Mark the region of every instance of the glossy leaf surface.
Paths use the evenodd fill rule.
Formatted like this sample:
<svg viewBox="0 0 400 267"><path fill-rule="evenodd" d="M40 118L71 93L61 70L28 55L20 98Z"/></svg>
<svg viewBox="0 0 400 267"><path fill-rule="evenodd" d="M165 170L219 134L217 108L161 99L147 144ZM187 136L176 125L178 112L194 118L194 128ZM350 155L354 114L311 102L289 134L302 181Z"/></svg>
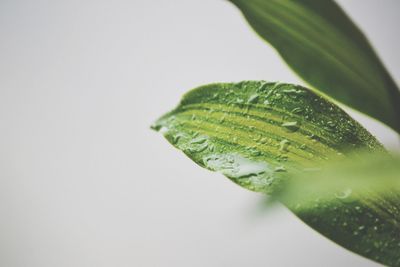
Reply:
<svg viewBox="0 0 400 267"><path fill-rule="evenodd" d="M351 107L382 121L393 129L400 133L400 91L362 33L333 0L229 0L240 9L249 23L258 34L273 46L292 69L309 84L337 100Z"/></svg>
<svg viewBox="0 0 400 267"><path fill-rule="evenodd" d="M219 171L240 185L254 191L273 192L289 174L312 170L328 159L344 158L350 150L360 150L379 151L384 150L379 142L341 109L304 87L287 84L248 81L235 84L231 83L205 85L193 90L186 94L177 108L162 117L152 127L162 132L169 142L182 151L199 165L214 171Z"/></svg>

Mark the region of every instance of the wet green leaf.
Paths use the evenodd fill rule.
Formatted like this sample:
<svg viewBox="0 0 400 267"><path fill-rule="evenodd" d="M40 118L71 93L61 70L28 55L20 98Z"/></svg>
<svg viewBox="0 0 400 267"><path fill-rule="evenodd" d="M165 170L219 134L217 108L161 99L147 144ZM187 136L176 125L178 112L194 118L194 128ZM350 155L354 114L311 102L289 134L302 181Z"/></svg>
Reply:
<svg viewBox="0 0 400 267"><path fill-rule="evenodd" d="M292 69L307 82L319 90L347 105L380 120L395 130L400 133L400 91L362 33L334 1L326 0L229 0L240 9L249 23L259 35L273 46Z"/></svg>
<svg viewBox="0 0 400 267"><path fill-rule="evenodd" d="M208 169L222 173L236 183L251 190L269 193L275 191L286 178L294 173L313 170L326 161L345 157L351 151L383 151L382 145L360 125L339 108L322 97L303 87L290 84L246 81L239 83L210 84L193 90L186 94L177 108L162 117L152 127L163 133L170 143L182 151L199 165Z"/></svg>
<svg viewBox="0 0 400 267"><path fill-rule="evenodd" d="M297 174L289 180L283 191L276 197L293 211L301 219L314 229L344 247L366 257L389 266L400 266L400 196L399 192L400 184L400 157L386 154L367 154L363 156L359 155L343 161L327 165L322 165L319 171Z"/></svg>

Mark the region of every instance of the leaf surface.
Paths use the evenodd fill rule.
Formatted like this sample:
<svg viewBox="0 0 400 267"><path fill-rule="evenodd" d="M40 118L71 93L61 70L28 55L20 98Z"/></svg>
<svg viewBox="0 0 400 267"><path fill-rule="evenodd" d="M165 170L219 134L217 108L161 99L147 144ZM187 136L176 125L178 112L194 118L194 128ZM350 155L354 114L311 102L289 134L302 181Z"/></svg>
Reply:
<svg viewBox="0 0 400 267"><path fill-rule="evenodd" d="M236 183L251 190L269 193L277 189L289 174L312 170L325 161L345 157L352 150L383 151L383 146L360 125L338 107L306 88L290 84L273 83L262 81L246 81L239 83L226 83L206 85L193 90L186 94L177 108L163 116L152 127L163 133L167 140L202 167L222 173Z"/></svg>
<svg viewBox="0 0 400 267"><path fill-rule="evenodd" d="M400 133L400 92L397 86L373 50L365 36L334 1L329 0L229 0L239 8L251 26L259 35L273 46L292 69L309 84L337 100L351 107L382 121L393 129Z"/></svg>
<svg viewBox="0 0 400 267"><path fill-rule="evenodd" d="M400 184L400 157L386 154L367 154L362 156L358 155L349 160L327 164L320 171L299 174L289 180L287 185L277 198L293 211L296 215L314 229L330 239L348 249L366 257L389 266L400 266L400 196L399 192Z"/></svg>

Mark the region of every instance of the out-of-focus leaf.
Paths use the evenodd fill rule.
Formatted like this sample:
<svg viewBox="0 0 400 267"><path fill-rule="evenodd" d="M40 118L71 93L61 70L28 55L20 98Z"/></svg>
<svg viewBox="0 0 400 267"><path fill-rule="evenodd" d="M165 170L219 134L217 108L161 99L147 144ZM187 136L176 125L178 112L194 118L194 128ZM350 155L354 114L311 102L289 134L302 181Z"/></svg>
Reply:
<svg viewBox="0 0 400 267"><path fill-rule="evenodd" d="M342 110L322 97L303 87L289 84L247 81L235 84L227 83L206 85L193 90L186 94L177 108L162 117L152 127L163 133L170 143L182 151L199 165L214 171L218 171L240 185L251 190L265 192L273 192L288 174L312 170L328 159L343 158L352 150L382 151L383 149L379 142Z"/></svg>
<svg viewBox="0 0 400 267"><path fill-rule="evenodd" d="M229 0L240 9L249 23L259 35L273 46L292 69L307 82L321 91L347 105L380 120L395 130L400 133L400 91L362 33L333 0Z"/></svg>
<svg viewBox="0 0 400 267"><path fill-rule="evenodd" d="M350 250L366 257L389 266L400 266L400 157L376 154L369 154L362 156L358 155L345 161L339 162L322 167L320 171L298 174L288 180L287 185L277 198L293 211L301 219L310 226L333 241Z"/></svg>

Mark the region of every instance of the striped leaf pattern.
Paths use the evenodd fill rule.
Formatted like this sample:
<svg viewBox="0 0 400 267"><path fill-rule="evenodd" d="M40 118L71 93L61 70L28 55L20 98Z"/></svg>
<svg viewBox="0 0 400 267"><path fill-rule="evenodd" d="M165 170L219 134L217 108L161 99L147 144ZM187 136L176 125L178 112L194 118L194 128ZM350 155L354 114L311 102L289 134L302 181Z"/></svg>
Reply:
<svg viewBox="0 0 400 267"><path fill-rule="evenodd" d="M400 133L400 91L363 34L334 1L329 0L229 0L240 9L249 23L259 35L273 46L292 69L307 82L314 87L337 100L385 123L393 129Z"/></svg>
<svg viewBox="0 0 400 267"><path fill-rule="evenodd" d="M290 84L274 83L262 81L246 81L238 83L226 83L206 85L193 90L186 94L177 108L162 117L152 127L163 133L169 142L182 151L199 165L208 169L222 173L236 183L251 190L269 193L277 189L289 174L313 170L326 160L346 157L350 151L383 151L382 145L360 125L338 107L310 90L303 87Z"/></svg>

